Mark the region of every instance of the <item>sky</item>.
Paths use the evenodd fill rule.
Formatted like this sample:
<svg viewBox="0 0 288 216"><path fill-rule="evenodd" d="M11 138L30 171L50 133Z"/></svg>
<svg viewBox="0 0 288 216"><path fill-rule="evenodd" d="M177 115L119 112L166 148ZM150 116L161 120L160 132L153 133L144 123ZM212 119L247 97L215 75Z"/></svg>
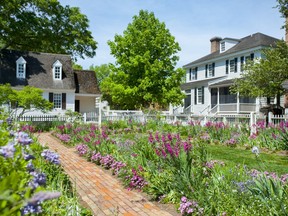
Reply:
<svg viewBox="0 0 288 216"><path fill-rule="evenodd" d="M109 40L113 41L116 34L123 35L123 32L132 21L133 16L138 15L141 9L153 12L156 18L165 23L166 27L174 37L181 47L181 51L176 54L180 57L176 67L181 67L186 64L204 56L210 53L210 39L216 36L222 37L237 38L239 39L258 32L280 39L283 39L285 35L284 29L280 28L284 25L284 20L276 7L277 3L276 0L58 0L63 5L67 5L80 8L81 13L86 15L89 20L89 29L98 44L95 58L78 59L77 64L79 64L85 69L89 69L90 65L98 66L102 64L114 63L115 59L110 53L110 47L106 44Z"/></svg>

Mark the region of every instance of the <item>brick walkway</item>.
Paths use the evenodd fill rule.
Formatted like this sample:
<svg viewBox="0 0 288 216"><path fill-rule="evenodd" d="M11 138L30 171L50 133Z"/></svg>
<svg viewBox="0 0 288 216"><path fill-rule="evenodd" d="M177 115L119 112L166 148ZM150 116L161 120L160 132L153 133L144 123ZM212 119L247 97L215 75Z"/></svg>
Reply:
<svg viewBox="0 0 288 216"><path fill-rule="evenodd" d="M79 157L74 148L68 148L58 142L59 141L48 133L41 133L38 138L38 140L42 145L46 145L52 150L56 151L60 156L61 163L65 171L69 176L75 186L78 193L85 205L89 206L94 215L101 216L107 215L140 216L145 215L162 216L175 215L176 211L172 213L162 210L157 204L147 201L147 199L139 193L133 191L129 191L122 186L120 181L109 173L105 172L94 164L87 161L83 158Z"/></svg>

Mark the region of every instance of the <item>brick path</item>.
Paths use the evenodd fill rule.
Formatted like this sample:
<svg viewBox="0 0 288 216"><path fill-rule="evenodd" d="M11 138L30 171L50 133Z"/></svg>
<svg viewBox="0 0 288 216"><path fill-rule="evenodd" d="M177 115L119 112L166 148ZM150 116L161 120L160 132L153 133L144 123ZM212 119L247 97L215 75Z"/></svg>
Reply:
<svg viewBox="0 0 288 216"><path fill-rule="evenodd" d="M133 191L129 191L122 186L120 181L109 173L105 172L94 164L81 157L76 153L75 148L68 148L58 142L59 141L48 133L41 133L38 138L38 141L43 145L47 146L58 153L60 157L61 163L65 171L69 176L75 186L78 193L85 205L89 206L94 215L101 216L107 215L140 216L145 215L162 216L175 215L176 211L174 213L170 213L161 209L157 204L147 201L147 199L139 193Z"/></svg>

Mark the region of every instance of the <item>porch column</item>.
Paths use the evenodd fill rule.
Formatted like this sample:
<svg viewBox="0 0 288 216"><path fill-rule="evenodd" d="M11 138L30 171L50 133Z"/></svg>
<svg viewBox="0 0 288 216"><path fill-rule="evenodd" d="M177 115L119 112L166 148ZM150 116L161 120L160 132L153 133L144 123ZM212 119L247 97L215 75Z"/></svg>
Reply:
<svg viewBox="0 0 288 216"><path fill-rule="evenodd" d="M219 87L217 87L217 113L221 112L220 111L220 96Z"/></svg>
<svg viewBox="0 0 288 216"><path fill-rule="evenodd" d="M237 92L237 113L241 112L240 111L240 99L239 92Z"/></svg>

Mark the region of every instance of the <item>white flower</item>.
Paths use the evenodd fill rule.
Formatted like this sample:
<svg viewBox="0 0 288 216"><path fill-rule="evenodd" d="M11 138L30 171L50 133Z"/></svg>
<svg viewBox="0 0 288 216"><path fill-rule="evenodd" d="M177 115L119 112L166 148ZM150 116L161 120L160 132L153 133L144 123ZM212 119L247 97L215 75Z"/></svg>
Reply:
<svg viewBox="0 0 288 216"><path fill-rule="evenodd" d="M259 147L254 146L252 149L252 153L256 154L258 156L260 152L258 148Z"/></svg>

